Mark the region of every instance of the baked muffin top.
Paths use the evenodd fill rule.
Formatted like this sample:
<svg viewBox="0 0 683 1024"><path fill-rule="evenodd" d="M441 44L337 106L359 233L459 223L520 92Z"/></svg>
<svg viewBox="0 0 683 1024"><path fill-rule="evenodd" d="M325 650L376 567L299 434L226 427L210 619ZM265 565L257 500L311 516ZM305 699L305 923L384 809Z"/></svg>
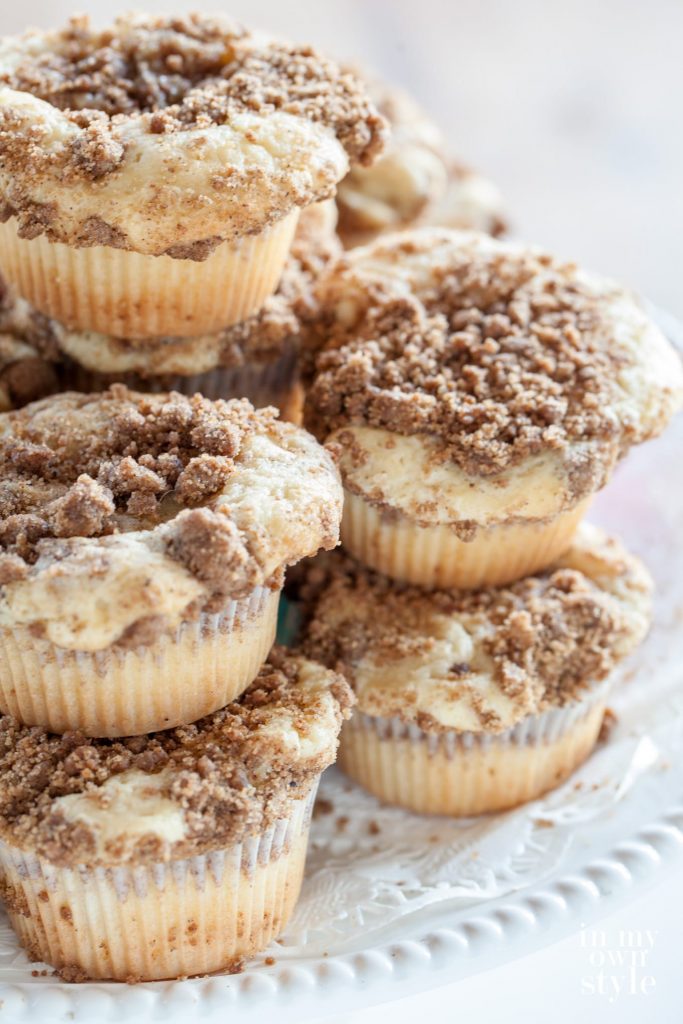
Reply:
<svg viewBox="0 0 683 1024"><path fill-rule="evenodd" d="M428 731L456 730L497 733L508 729L527 716L581 699L642 641L650 622L651 579L642 564L619 543L588 524L581 527L570 550L547 571L505 587L470 591L430 591L393 582L336 553L315 561L299 591L306 621L301 642L301 651L342 673L354 688L360 712L376 717L396 717Z"/></svg>
<svg viewBox="0 0 683 1024"><path fill-rule="evenodd" d="M351 162L369 163L381 149L386 127L357 79L306 46L294 46L254 33L226 19L195 14L184 17L129 15L120 16L109 29L92 30L86 17L74 18L61 30L7 38L0 43L0 188L5 217L17 216L20 234L30 238L39 234L73 245L108 245L156 255L203 259L223 240L257 232L294 209L330 196Z"/></svg>
<svg viewBox="0 0 683 1024"><path fill-rule="evenodd" d="M322 771L335 760L339 730L352 705L354 697L344 679L320 665L276 648L250 687L237 701L193 724L166 731L119 740L90 739L73 732L59 736L21 725L8 716L0 716L0 837L12 845L34 853L59 866L137 864L180 859L219 850L260 832L291 813L292 802L307 796Z"/></svg>
<svg viewBox="0 0 683 1024"><path fill-rule="evenodd" d="M493 183L451 156L440 130L411 96L396 87L377 80L367 80L368 90L378 109L391 126L390 138L380 158L370 167L354 166L339 185L337 200L339 211L339 233L346 247L365 244L381 233L421 225L435 225L484 231L498 236L505 228L501 195Z"/></svg>
<svg viewBox="0 0 683 1024"><path fill-rule="evenodd" d="M361 452L347 456L348 466L360 464L375 432L383 430L388 447L410 437L421 443L432 465L455 468L472 478L494 478L539 456L551 458L573 502L603 484L616 460L634 444L659 434L683 400L683 374L680 358L629 292L537 250L474 233L422 228L383 238L346 254L323 277L318 291L319 311L313 346L319 345L315 376L307 401L307 422L322 439L340 435L345 451L357 443Z"/></svg>
<svg viewBox="0 0 683 1024"><path fill-rule="evenodd" d="M59 645L79 650L98 650L116 642L136 643L160 630L169 629L199 609L220 610L228 600L247 596L256 586L277 585L284 566L338 541L342 489L331 456L304 430L278 421L275 409L254 410L248 400L216 401L176 394L140 395L116 384L102 395L61 394L0 416L0 622L5 625L30 625Z"/></svg>

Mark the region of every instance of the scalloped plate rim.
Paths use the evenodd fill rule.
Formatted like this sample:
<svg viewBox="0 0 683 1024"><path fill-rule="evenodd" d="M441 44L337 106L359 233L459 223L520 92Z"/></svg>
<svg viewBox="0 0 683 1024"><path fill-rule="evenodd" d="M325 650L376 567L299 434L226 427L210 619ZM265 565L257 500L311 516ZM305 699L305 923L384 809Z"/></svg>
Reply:
<svg viewBox="0 0 683 1024"><path fill-rule="evenodd" d="M81 1014L96 1010L98 1023L125 1019L132 1022L139 1013L147 1020L195 1011L195 1019L223 1018L226 1010L257 1012L285 997L281 1021L302 1020L302 1011L325 990L335 993L335 1014L361 1004L365 1007L404 996L407 990L419 992L495 966L505 959L513 940L515 958L576 930L579 910L582 926L631 892L635 895L664 869L683 858L683 793L679 799L575 870L561 872L542 883L470 908L467 916L455 926L410 930L402 939L370 946L362 951L317 958L307 965L286 960L257 974L218 975L187 982L161 982L127 986L102 983L38 985L14 982L0 988L0 1013L5 1020L22 1021L40 1009L40 1022L95 1019ZM540 903L546 905L542 921L536 909ZM508 936L510 920L514 920L515 936ZM318 1016L323 1008L319 1005L310 1011ZM51 1012L49 1004L55 996L57 1004ZM640 869L628 865L636 858ZM438 974L448 975L433 985Z"/></svg>

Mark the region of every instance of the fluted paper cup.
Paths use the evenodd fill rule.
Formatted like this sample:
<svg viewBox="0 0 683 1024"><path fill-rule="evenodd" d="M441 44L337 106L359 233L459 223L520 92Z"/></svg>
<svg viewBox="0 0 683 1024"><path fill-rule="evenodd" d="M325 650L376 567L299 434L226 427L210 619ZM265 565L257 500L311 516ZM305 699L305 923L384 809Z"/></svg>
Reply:
<svg viewBox="0 0 683 1024"><path fill-rule="evenodd" d="M225 849L179 861L107 867L58 867L31 853L0 842L0 865L3 896L13 929L32 959L52 964L67 980L106 979L129 981L168 979L238 969L242 960L265 949L286 925L299 894L303 874L314 791L304 799L292 801L290 814L263 832Z"/></svg>
<svg viewBox="0 0 683 1024"><path fill-rule="evenodd" d="M230 602L219 614L202 614L195 620L182 623L174 633L162 635L148 645L129 649L115 645L101 652L78 651L62 648L41 637L34 637L26 626L0 630L0 710L27 725L36 725L57 733L76 729L89 736L111 737L137 735L190 723L230 703L250 685L267 657L275 637L279 592L259 587L246 598Z"/></svg>
<svg viewBox="0 0 683 1024"><path fill-rule="evenodd" d="M534 799L563 782L589 756L598 738L610 686L601 684L582 700L525 719L509 730L500 734L449 731L427 732L398 718L372 717L357 711L342 729L338 763L344 772L383 802L426 814L468 816L504 810Z"/></svg>
<svg viewBox="0 0 683 1024"><path fill-rule="evenodd" d="M503 585L547 568L570 546L572 538L588 507L588 500L546 522L514 523L479 529L472 541L463 541L446 525L420 526L405 516L389 517L362 497L345 489L341 536L342 544L358 561L379 572L396 580L431 587L467 589Z"/></svg>
<svg viewBox="0 0 683 1024"><path fill-rule="evenodd" d="M294 235L299 214L298 209L259 234L220 244L205 260L175 259L165 255L153 256L107 246L77 247L50 241L43 235L30 239L19 238L14 219L0 225L0 246L3 274L21 296L48 317L56 319L73 330L89 330L125 338L168 336L188 337L215 332L253 316L277 288Z"/></svg>

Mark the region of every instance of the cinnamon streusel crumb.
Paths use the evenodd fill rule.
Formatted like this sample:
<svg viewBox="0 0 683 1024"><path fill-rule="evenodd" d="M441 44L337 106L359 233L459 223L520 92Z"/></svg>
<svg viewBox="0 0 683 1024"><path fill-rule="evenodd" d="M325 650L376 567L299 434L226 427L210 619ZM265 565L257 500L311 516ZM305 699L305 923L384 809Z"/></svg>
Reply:
<svg viewBox="0 0 683 1024"><path fill-rule="evenodd" d="M139 520L142 528L164 520L166 513L200 503L218 491L228 479L246 433L267 429L276 421L274 410L255 411L246 400L212 402L197 395L191 398L175 394L147 397L127 390L121 385L115 385L100 397L69 393L11 414L9 427L0 436L0 547L5 555L16 556L31 564L40 556L41 542L47 538L98 537L119 531L125 516Z"/></svg>
<svg viewBox="0 0 683 1024"><path fill-rule="evenodd" d="M532 250L511 249L466 233L426 231L391 238L334 265L321 287L321 306L316 334L321 348L307 407L307 422L322 437L348 424L362 424L405 434L428 434L442 443L445 456L471 474L496 474L542 451L589 443L603 449L608 465L651 428L642 429L633 404L618 414L622 373L634 362L616 336L618 328L609 314L610 302L624 296L616 287L597 289L574 267ZM449 256L432 266L427 262L414 283L400 275L404 262L429 260L431 250L442 248ZM662 421L670 412L662 381ZM387 274L376 271L386 262Z"/></svg>
<svg viewBox="0 0 683 1024"><path fill-rule="evenodd" d="M395 715L434 732L448 727L426 709L430 692L442 707L465 700L486 731L497 732L510 726L494 709L510 700L517 719L578 700L588 687L605 678L642 637L649 615L650 580L640 563L612 540L601 538L578 548L547 571L507 586L476 591L428 591L389 580L337 552L316 559L298 589L305 619L300 644L302 651L344 675L358 691L360 710L375 715ZM593 567L595 578L581 568L583 551L600 560ZM443 643L464 652L445 665ZM423 693L422 710L417 706L420 686L432 687ZM499 697L492 701L487 692L492 686ZM470 637L458 647L458 637Z"/></svg>
<svg viewBox="0 0 683 1024"><path fill-rule="evenodd" d="M164 134L225 123L241 111L264 113L280 111L330 126L352 159L368 164L382 147L385 127L357 79L308 47L257 39L240 25L223 19L191 14L185 17L119 17L112 28L100 32L91 28L87 17L72 18L65 29L51 37L51 49L25 57L12 71L0 75L0 80L14 89L29 93L70 114L74 124L84 129L74 144L74 170L96 180L114 171L124 157L124 149L111 130L121 117L140 117L149 134ZM25 157L27 141L20 138L12 146L11 123L4 125L10 136L0 135L4 160ZM11 111L1 111L2 120L11 116Z"/></svg>
<svg viewBox="0 0 683 1024"><path fill-rule="evenodd" d="M192 14L185 17L124 15L102 32L91 28L87 18L75 18L60 32L33 32L5 40L0 55L0 220L16 219L9 230L28 240L40 236L75 247L105 246L182 260L204 261L223 243L258 235L306 206L331 197L349 165L371 163L383 147L387 128L359 80L307 46L293 45L245 29L228 19Z"/></svg>
<svg viewBox="0 0 683 1024"><path fill-rule="evenodd" d="M278 728L282 718L303 738L316 731L322 706L318 692L299 684L305 662L276 648L250 688L235 702L196 723L163 732L117 740L89 739L78 733L52 735L40 729L23 726L8 716L0 716L0 832L12 843L29 848L55 864L93 863L95 836L86 823L65 820L57 800L69 794L94 793L108 780L132 769L153 776L163 770L168 779L167 796L183 809L188 837L174 844L173 856L179 858L224 848L246 835L262 831L285 810L288 801L306 795L311 784L334 758L336 737L342 718L348 717L354 699L346 681L316 666L325 679L322 693L331 695L337 730L329 723L330 739L311 757L295 754L282 741ZM150 835L138 840L132 857L139 863L159 860L161 841ZM108 852L113 860L121 858L121 851L113 847Z"/></svg>

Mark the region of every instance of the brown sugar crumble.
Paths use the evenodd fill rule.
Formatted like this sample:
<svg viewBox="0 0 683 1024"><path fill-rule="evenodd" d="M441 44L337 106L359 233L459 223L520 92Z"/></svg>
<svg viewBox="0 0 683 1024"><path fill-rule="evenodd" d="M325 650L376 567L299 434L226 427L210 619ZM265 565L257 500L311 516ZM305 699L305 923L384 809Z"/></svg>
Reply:
<svg viewBox="0 0 683 1024"><path fill-rule="evenodd" d="M617 383L626 357L614 342L614 325L605 313L611 296L593 292L573 266L532 251L479 250L473 242L450 245L447 266L436 269L429 284L407 294L354 268L353 256L334 264L320 290L320 312L312 344L319 343L315 377L307 402L307 421L321 438L340 428L355 424L386 429L403 435L427 434L440 444L444 455L470 474L494 475L537 453L587 442L603 452L606 467L637 438L640 427L636 417L616 414ZM434 246L434 231L375 245L376 258L399 262ZM350 294L358 305L351 323L347 322L345 299ZM448 232L435 233L441 244L448 244ZM577 476L591 469L577 463ZM336 317L339 306L344 308L344 322Z"/></svg>
<svg viewBox="0 0 683 1024"><path fill-rule="evenodd" d="M467 698L485 731L498 732L508 727L480 696L477 678L483 671L518 708L521 717L578 700L588 687L608 676L630 645L639 641L641 624L634 625L617 599L600 584L579 571L562 565L504 587L467 591L429 591L388 580L337 551L318 558L311 572L312 587L299 587L306 623L300 645L302 652L341 673L355 687L359 665L368 657L386 667L396 662L398 677L402 671L401 658L428 659L437 639L443 634L443 617L455 619L473 640L472 664L456 663L444 676L438 694L447 701ZM371 682L358 693L361 713L396 715L426 731L442 731L445 727L433 716L417 710L409 676L396 691L373 690ZM624 592L632 588L635 600L642 599L645 582L637 562L622 571L619 584ZM390 699L391 709L379 707Z"/></svg>
<svg viewBox="0 0 683 1024"><path fill-rule="evenodd" d="M9 414L8 428L0 436L0 583L18 578L41 556L46 542L106 536L119 531L129 519L146 529L187 508L186 518L178 517L178 535L170 542L182 560L200 559L193 542L197 515L202 515L203 536L231 539L230 562L250 560L243 543L230 519L194 508L218 492L231 475L244 438L252 432L278 428L274 410L255 411L247 400L209 401L198 395L190 398L176 394L144 397L116 384L106 393L96 396L67 393Z"/></svg>
<svg viewBox="0 0 683 1024"><path fill-rule="evenodd" d="M165 795L183 808L188 837L172 845L174 859L223 848L249 834L256 834L285 812L290 800L305 796L323 769L335 759L336 735L330 730L329 742L309 756L296 756L278 738L277 725L284 715L302 737L318 728L322 709L320 694L298 684L302 661L276 647L251 686L237 701L191 725L156 733L117 740L89 739L74 731L55 736L40 729L23 726L8 716L0 716L0 834L11 843L31 850L55 864L94 863L95 835L84 822L67 821L55 800L69 794L95 792L109 779L131 769L153 775L163 770L168 778ZM162 840L150 834L136 840L132 852L124 847L125 835L107 843L107 863L131 857L138 863L154 862L164 855ZM342 677L328 674L326 694L332 695L338 723L349 716L354 697ZM62 916L66 922L71 911L62 907ZM271 734L269 723L277 727Z"/></svg>
<svg viewBox="0 0 683 1024"><path fill-rule="evenodd" d="M597 741L600 745L608 742L614 730L618 724L618 717L614 711L609 707L605 709Z"/></svg>
<svg viewBox="0 0 683 1024"><path fill-rule="evenodd" d="M315 802L313 813L313 817L314 819L332 814L334 810L334 805L330 800L320 797Z"/></svg>
<svg viewBox="0 0 683 1024"><path fill-rule="evenodd" d="M27 302L17 296L0 272L0 335L7 335L31 347L45 360L55 362L61 357L56 336L52 328L50 320Z"/></svg>
<svg viewBox="0 0 683 1024"><path fill-rule="evenodd" d="M61 32L47 34L45 50L27 55L11 70L0 74L0 82L47 102L67 113L73 124L81 129L72 145L73 172L96 181L115 171L124 159L125 149L115 132L122 119L138 118L146 133L160 135L229 123L236 114L282 112L329 126L354 162L369 163L382 147L386 129L384 121L371 104L358 80L308 47L258 39L237 23L192 13L186 17L122 16L108 29L95 31L86 16L74 17ZM22 136L10 107L0 115L0 150L7 161L24 159L30 150L39 159L41 149Z"/></svg>
<svg viewBox="0 0 683 1024"><path fill-rule="evenodd" d="M58 391L58 377L55 365L59 358L59 352L47 319L24 302L17 300L0 274L0 410L16 408Z"/></svg>
<svg viewBox="0 0 683 1024"><path fill-rule="evenodd" d="M359 80L309 47L292 45L250 32L229 20L193 14L181 18L132 15L121 16L103 32L91 28L87 18L73 18L63 30L13 38L6 44L11 56L0 67L0 81L17 95L0 110L0 221L15 219L12 229L23 239L43 238L76 247L105 246L182 260L206 261L221 244L260 234L297 210L331 197L348 164L370 164L383 147L387 128ZM216 143L235 153L234 158L220 156Z"/></svg>

